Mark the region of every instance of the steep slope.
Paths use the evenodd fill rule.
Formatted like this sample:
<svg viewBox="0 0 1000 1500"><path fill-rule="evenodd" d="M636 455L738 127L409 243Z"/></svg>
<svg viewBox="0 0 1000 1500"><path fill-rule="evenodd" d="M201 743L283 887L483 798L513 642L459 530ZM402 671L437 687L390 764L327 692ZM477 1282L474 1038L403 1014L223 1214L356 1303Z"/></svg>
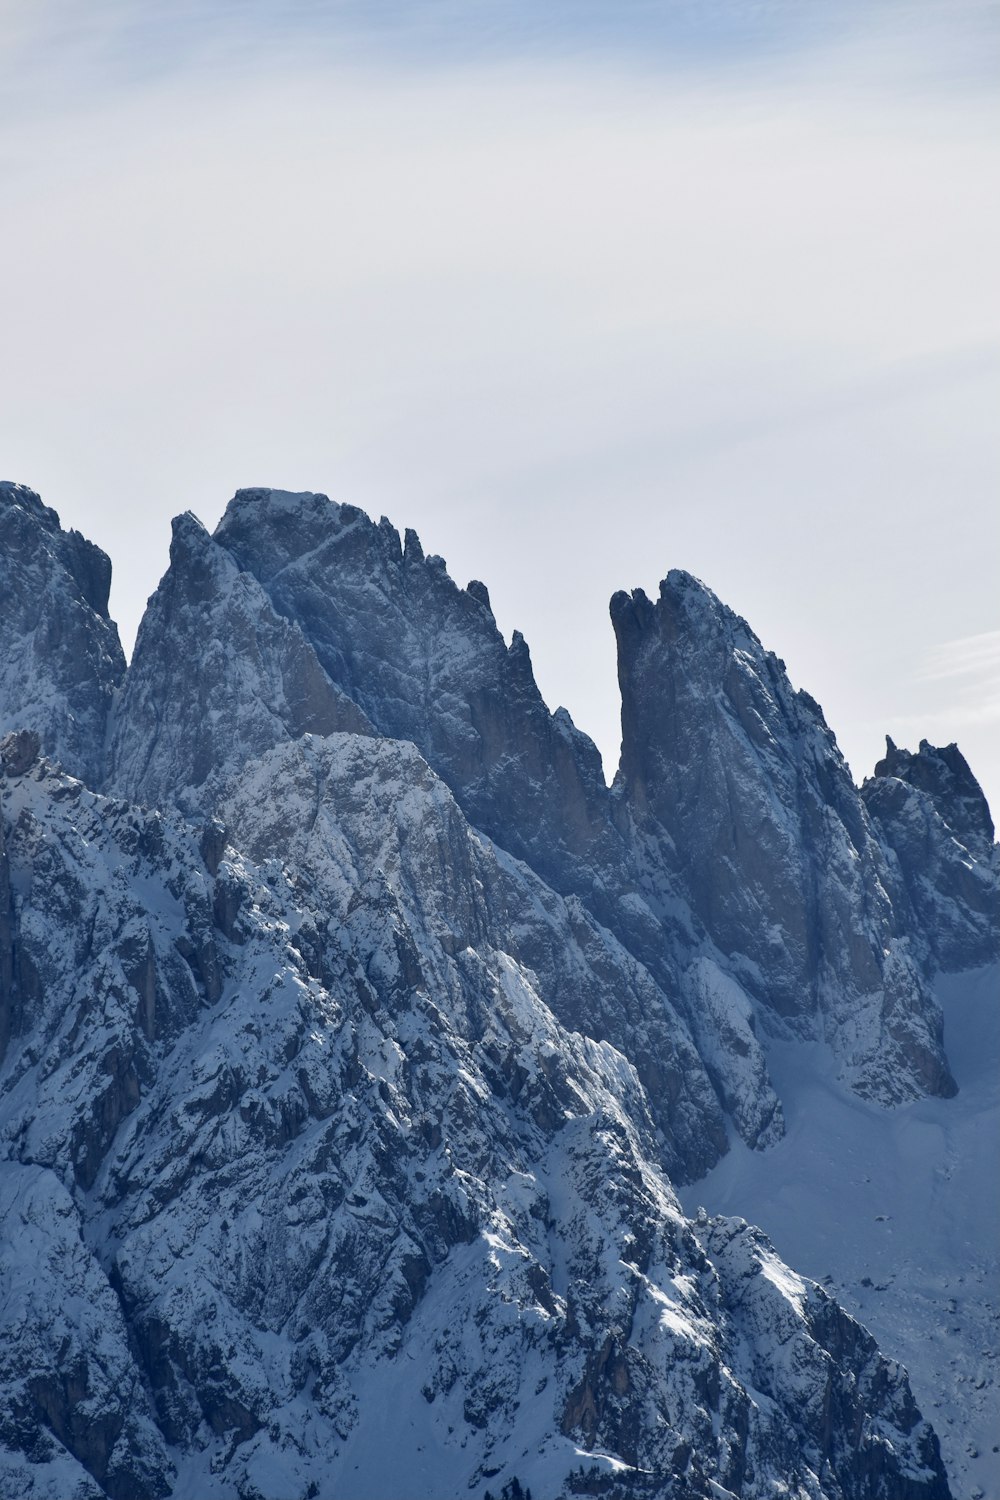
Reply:
<svg viewBox="0 0 1000 1500"><path fill-rule="evenodd" d="M989 1500L1000 1493L997 1350L1000 1346L1000 1191L995 1174L1000 1140L1000 968L993 966L937 980L945 1016L945 1038L960 1090L954 1100L924 1099L885 1112L833 1085L819 1050L785 1044L770 1058L787 1110L788 1135L772 1152L752 1154L738 1144L713 1172L681 1194L690 1212L703 1203L713 1212L744 1215L765 1228L781 1255L836 1296L907 1369L917 1400L934 1422L954 1492L972 1500Z"/></svg>
<svg viewBox="0 0 1000 1500"><path fill-rule="evenodd" d="M955 1091L941 1045L941 1017L919 967L909 953L906 896L890 869L863 803L818 706L807 694L793 691L781 662L763 648L749 627L688 573L671 572L653 603L641 590L612 599L612 617L618 641L623 731L622 760L615 788L621 812L650 851L651 881L661 867L674 872L733 975L756 1003L756 1014L773 1034L826 1041L836 1052L843 1077L858 1091L887 1105L926 1093L947 1095Z"/></svg>
<svg viewBox="0 0 1000 1500"><path fill-rule="evenodd" d="M661 868L655 888L655 911L638 887L633 850L615 822L598 751L562 708L550 713L534 681L528 646L518 631L508 646L496 626L485 585L473 580L464 591L449 577L443 558L425 554L415 531L400 535L384 517L377 525L357 507L334 504L325 495L256 489L236 493L213 537L265 590L273 608L303 631L331 681L357 703L380 735L412 741L450 789L470 822L531 867L557 892L577 895L672 995L684 1002L678 975L699 937L686 902L672 887L670 874ZM763 1140L780 1113L772 1093L754 1127ZM730 1051L718 1046L720 1065Z"/></svg>
<svg viewBox="0 0 1000 1500"><path fill-rule="evenodd" d="M725 1148L725 1127L718 1101L682 1020L645 970L593 918L576 898L560 898L526 867L470 827L448 790L408 742L363 740L339 736L322 742L311 737L269 753L239 777L218 808L237 845L258 862L277 849L293 873L299 900L311 910L316 927L337 919L357 923L367 902L381 915L390 879L433 940L424 944L421 964L431 991L461 1005L463 955L475 953L483 942L500 947L532 976L549 1006L565 1028L617 1043L635 1069L660 1132L658 1155L670 1174L686 1177L711 1165ZM380 807L395 807L394 825L372 814ZM368 868L379 872L374 887L366 884ZM382 938L373 933L373 953Z"/></svg>
<svg viewBox="0 0 1000 1500"><path fill-rule="evenodd" d="M939 749L922 740L916 754L899 749L887 735L885 758L876 764L873 777L901 780L923 794L960 844L979 857L990 856L995 842L995 829L986 799L967 762L955 743Z"/></svg>
<svg viewBox="0 0 1000 1500"><path fill-rule="evenodd" d="M285 739L309 732L372 731L363 713L330 682L298 628L275 613L261 587L213 542L201 523L188 512L174 520L169 568L144 615L110 742L111 782L126 795L153 805L174 805L189 813L212 805L224 774Z"/></svg>
<svg viewBox="0 0 1000 1500"><path fill-rule="evenodd" d="M517 829L527 826L552 859L559 859L560 787L535 775L559 776L551 735L571 759L584 740L543 707L525 654L518 658L522 696L511 698L511 657L485 605L454 586L442 565L426 561L412 537L403 553L394 531L319 496L252 491L237 495L218 533L231 541L234 519L255 544L264 585L190 515L175 521L170 566L148 607L114 724L110 784L126 796L206 818L219 809L227 785L250 759L314 730L391 731L402 740L433 739L450 772L454 794L488 810L485 831L496 825L506 798L525 799L502 845L515 852L525 844ZM658 1124L665 1130L664 1162L680 1177L697 1175L726 1148L720 1106L671 996L683 1004L662 923L636 894L624 868L625 852L607 814L607 792L598 768L596 784L604 804L604 849L617 843L616 866L593 865L588 883L604 892L598 910L619 917L612 932L575 898L559 920L566 932L586 933L587 956L568 977L565 957L580 945L545 933L527 955L563 997L561 1018L627 1050L641 1072ZM780 1109L766 1082L758 1044L745 1024L738 1034L737 1081L723 1096L727 1103L747 1093L746 1081L763 1083L757 1098L744 1098L736 1116L754 1141L780 1130ZM274 578L295 578L303 621L275 611L264 584L279 597ZM537 880L522 895L527 914L542 904L561 905L555 893ZM710 1054L713 1081L725 1070L730 1026ZM673 927L684 929L687 911L677 902L671 914ZM494 743L485 729L490 703L499 725Z"/></svg>
<svg viewBox="0 0 1000 1500"><path fill-rule="evenodd" d="M116 627L107 614L112 565L104 553L76 531L62 531L58 515L27 487L0 482L0 634L4 657L0 675L0 734L25 727L39 733L45 753L56 758L71 772L96 784L103 773L106 726L114 691L125 676L125 663Z"/></svg>
<svg viewBox="0 0 1000 1500"><path fill-rule="evenodd" d="M790 687L782 666L708 590L685 575L671 574L655 607L640 593L613 600L623 695L623 761L612 798L603 783L596 751L561 712L551 716L536 690L524 641L502 642L481 584L458 590L439 558L425 558L418 540L321 495L250 489L236 495L212 539L190 516L178 523L170 568L152 602L130 672L112 747L111 785L130 795L207 815L246 758L312 729L364 729L415 743L474 823L563 894L572 893L638 961L690 1030L722 1104L744 1141L761 1148L781 1137L782 1114L758 1033L768 1030L827 1041L851 1085L887 1104L953 1088L940 1040L940 1016L907 935L916 921L904 876L880 839L814 702ZM609 1005L600 1035L623 1046L629 1022Z"/></svg>
<svg viewBox="0 0 1000 1500"><path fill-rule="evenodd" d="M560 1027L528 969L496 943L490 906L473 881L447 886L448 850L464 822L452 799L408 746L340 735L290 747L248 772L231 799L233 817L270 848L276 817L309 866L248 863L213 826L203 835L166 815L100 797L24 754L4 785L5 862L17 1018L0 1078L1 1193L7 1206L6 1341L2 1474L34 1497L72 1481L79 1495L269 1497L384 1494L388 1476L401 1499L482 1490L515 1474L545 1495L609 1480L608 1494L717 1495L943 1500L948 1491L932 1434L919 1417L903 1375L819 1288L796 1277L742 1220L685 1221L654 1160L654 1133L637 1073L619 1052ZM327 787L320 814L295 777L312 757ZM323 926L301 897L322 876ZM280 814L262 793L283 786ZM429 901L425 873L443 861Z"/></svg>
<svg viewBox="0 0 1000 1500"><path fill-rule="evenodd" d="M597 845L614 837L606 820L607 793L596 746L574 727L565 709L550 714L534 682L527 645L517 633L508 648L495 624L486 589L480 582L458 589L438 556L425 556L415 532L406 531L405 544L387 520L376 525L356 507L333 504L323 495L295 495L273 490L242 490L233 498L215 534L217 542L260 582L276 610L301 628L330 678L360 706L381 735L411 741L452 790L469 820L527 862L559 890L573 889L572 869L588 884Z"/></svg>

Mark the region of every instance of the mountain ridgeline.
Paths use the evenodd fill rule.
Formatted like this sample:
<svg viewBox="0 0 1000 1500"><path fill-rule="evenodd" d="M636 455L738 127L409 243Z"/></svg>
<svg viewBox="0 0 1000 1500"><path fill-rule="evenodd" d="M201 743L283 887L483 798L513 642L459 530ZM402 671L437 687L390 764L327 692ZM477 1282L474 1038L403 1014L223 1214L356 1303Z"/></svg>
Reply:
<svg viewBox="0 0 1000 1500"><path fill-rule="evenodd" d="M612 598L622 697L622 764L609 788L594 743L540 698L524 639L503 640L482 582L460 589L414 535L316 494L240 490L213 535L190 513L175 520L168 569L149 602L128 667L107 612L111 563L22 485L0 486L0 1492L31 1499L443 1500L526 1483L537 1500L577 1494L747 1500L944 1500L951 1494L936 1436L918 1410L905 1374L822 1288L785 1267L763 1234L739 1219L683 1215L672 1185L696 1182L731 1148L772 1149L786 1127L768 1056L774 1045L823 1048L831 1083L879 1109L955 1092L933 980L1000 957L1000 866L987 804L957 747L889 750L859 791L814 700L791 686L782 663L698 580L671 571L653 601L640 591Z"/></svg>

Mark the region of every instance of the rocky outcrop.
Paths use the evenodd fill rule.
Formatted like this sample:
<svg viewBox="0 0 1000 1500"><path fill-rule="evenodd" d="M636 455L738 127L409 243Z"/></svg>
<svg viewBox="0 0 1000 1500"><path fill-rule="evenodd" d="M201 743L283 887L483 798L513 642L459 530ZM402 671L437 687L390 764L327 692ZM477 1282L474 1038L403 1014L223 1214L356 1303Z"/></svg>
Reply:
<svg viewBox="0 0 1000 1500"><path fill-rule="evenodd" d="M192 514L174 520L169 569L150 602L140 628L111 741L111 783L128 796L153 806L174 805L191 814L212 807L225 774L280 742L310 732L372 732L364 713L331 682L299 629L274 611L254 577L239 568Z"/></svg>
<svg viewBox="0 0 1000 1500"><path fill-rule="evenodd" d="M503 643L482 585L457 589L439 558L425 556L416 537L317 495L251 489L237 493L212 539L191 516L176 522L170 569L150 604L118 715L112 749L112 783L124 793L155 803L170 800L195 816L214 812L228 780L251 758L302 733L345 729L410 740L445 781L468 819L562 894L571 895L631 953L695 1034L718 1095L746 1141L763 1146L781 1134L781 1112L755 1026L829 1042L839 1053L842 1076L862 1092L885 1103L953 1087L940 1042L940 1018L906 940L911 911L906 882L883 848L820 712L746 626L689 576L671 573L655 606L640 593L613 600L623 698L623 758L613 798L604 784L596 751L562 711L550 715L536 689L524 640ZM704 986L703 959L729 978L724 1006L718 985ZM622 1016L600 1034L621 1041ZM649 1054L651 1069L669 1072L669 1059Z"/></svg>
<svg viewBox="0 0 1000 1500"><path fill-rule="evenodd" d="M42 1167L0 1163L0 1440L0 1492L11 1497L80 1496L90 1500L156 1500L171 1493L172 1466L131 1350L129 1333L116 1295L82 1239L79 1209L57 1176Z"/></svg>
<svg viewBox="0 0 1000 1500"><path fill-rule="evenodd" d="M994 824L983 792L957 745L935 747L922 739L917 754L901 749L887 736L885 758L876 764L874 776L901 780L924 794L953 835L962 845L980 857L991 855L995 840Z"/></svg>
<svg viewBox="0 0 1000 1500"><path fill-rule="evenodd" d="M106 554L76 531L62 531L58 515L25 486L0 482L0 637L3 643L3 661L0 667L0 734L20 728L38 732L45 753L58 759L71 773L98 785L103 774L106 730L114 692L125 675L125 663L116 627L107 615L112 566Z"/></svg>
<svg viewBox="0 0 1000 1500"><path fill-rule="evenodd" d="M677 984L675 959L685 918L660 881L656 914L636 891L627 850L613 823L597 752L562 710L551 716L537 692L524 640L503 643L481 585L470 593L456 588L440 559L426 558L412 532L402 547L395 529L318 495L242 490L211 538L192 515L175 521L170 567L147 610L116 718L111 757L111 783L120 793L156 805L171 804L196 817L216 813L247 762L308 732L357 731L415 743L476 827L548 880L533 904L556 899L556 891L583 892L569 909L596 965L613 949L616 981L604 988L566 977L560 985L563 1019L619 1046L628 1042L666 1132L668 1167L686 1179L703 1170L726 1149L722 1117L678 1011L687 993ZM759 1109L740 1113L740 1126L763 1144L781 1117L767 1085ZM725 1038L714 1050L711 1078L744 1078L742 1056L728 1070ZM568 965L547 930L533 959L565 974ZM700 1123L693 1126L687 1077L697 1081ZM583 961L575 973L594 974ZM636 978L618 983L627 968Z"/></svg>
<svg viewBox="0 0 1000 1500"><path fill-rule="evenodd" d="M0 808L0 1066L3 1060L11 1034L17 1025L16 1000L14 985L14 940L15 916L4 820Z"/></svg>
<svg viewBox="0 0 1000 1500"><path fill-rule="evenodd" d="M764 649L749 627L689 574L671 572L653 603L641 590L612 599L612 617L618 641L623 731L622 759L615 790L622 816L676 876L726 965L757 1003L760 1017L779 1034L826 1039L839 1055L843 1075L858 1091L886 1103L955 1089L941 1047L941 1017L906 943L907 932L892 896L902 901L866 810L816 702L790 685L782 662Z"/></svg>
<svg viewBox="0 0 1000 1500"><path fill-rule="evenodd" d="M995 961L1000 955L1000 852L994 842L994 827L984 795L956 744L937 749L923 739L916 754L898 748L887 736L887 754L861 789L862 798L896 861L915 915L914 937L935 966L952 973Z"/></svg>
<svg viewBox="0 0 1000 1500"><path fill-rule="evenodd" d="M449 790L408 743L339 736L324 740L311 737L271 752L236 779L220 808L231 837L246 854L262 863L276 849L294 872L298 900L311 910L310 930L338 920L351 932L371 928L366 966L380 965L386 915L421 934L419 963L407 947L406 971L421 975L430 992L463 1007L469 967L486 946L496 947L533 976L534 985L563 1026L613 1043L634 1065L653 1117L662 1132L661 1159L669 1172L685 1180L710 1168L726 1148L724 1119L716 1095L683 1020L646 970L573 898L560 898L527 868L470 827ZM373 816L373 808L397 808L391 823ZM395 938L385 962L398 962Z"/></svg>
<svg viewBox="0 0 1000 1500"><path fill-rule="evenodd" d="M2 1088L7 1099L3 1139L19 1141L19 1158L48 1168L89 1191L111 1140L141 1098L143 1085L156 1073L156 1047L171 1043L201 1006L219 998L222 970L212 915L212 888L199 856L193 862L161 814L103 799L41 761L26 775L3 786L4 858L8 890L7 1046ZM75 1046L81 1032L92 1033L92 1044L80 1054Z"/></svg>
<svg viewBox="0 0 1000 1500"><path fill-rule="evenodd" d="M527 644L517 631L508 647L496 626L485 587L477 582L462 590L449 578L443 558L425 555L415 532L406 531L404 541L385 518L376 525L359 508L331 503L325 496L244 489L233 498L214 537L261 585L276 610L303 631L331 681L356 702L382 736L410 740L451 789L469 820L533 867L558 890L576 889L571 872L593 863L595 844L613 837L606 820L607 794L597 747L575 727L565 709L550 714L535 684Z"/></svg>

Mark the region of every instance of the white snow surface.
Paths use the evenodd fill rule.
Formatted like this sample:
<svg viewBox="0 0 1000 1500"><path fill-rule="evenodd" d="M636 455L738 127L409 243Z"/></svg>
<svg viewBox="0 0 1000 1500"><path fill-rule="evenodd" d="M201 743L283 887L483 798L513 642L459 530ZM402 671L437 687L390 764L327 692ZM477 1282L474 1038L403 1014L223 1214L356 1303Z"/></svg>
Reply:
<svg viewBox="0 0 1000 1500"><path fill-rule="evenodd" d="M937 996L945 1014L945 1045L960 1092L950 1100L926 1098L883 1111L835 1083L826 1053L813 1045L771 1043L767 1060L785 1110L786 1135L767 1153L752 1152L734 1136L731 1151L709 1175L680 1193L689 1213L704 1205L711 1213L738 1214L763 1227L786 1262L827 1287L908 1371L916 1399L937 1430L956 1496L997 1500L1000 1489L1000 967L991 967L937 979Z"/></svg>

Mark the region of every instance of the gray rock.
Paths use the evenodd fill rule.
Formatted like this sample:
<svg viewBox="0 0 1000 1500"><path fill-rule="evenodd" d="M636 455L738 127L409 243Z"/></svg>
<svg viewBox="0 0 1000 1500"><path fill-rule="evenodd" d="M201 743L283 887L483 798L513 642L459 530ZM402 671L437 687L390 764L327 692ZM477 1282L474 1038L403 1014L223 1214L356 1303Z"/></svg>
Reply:
<svg viewBox="0 0 1000 1500"><path fill-rule="evenodd" d="M113 695L125 676L125 663L116 628L107 613L112 564L104 553L76 531L62 531L57 513L44 505L34 492L21 485L0 483L0 634L4 643L0 667L0 735L9 730L32 730L38 733L44 753L59 760L72 773L98 786L103 774L106 731Z"/></svg>
<svg viewBox="0 0 1000 1500"><path fill-rule="evenodd" d="M115 724L110 780L123 794L155 804L169 802L193 816L215 813L241 769L269 749L313 731L377 732L422 745L467 815L472 809L483 832L503 829L502 848L522 855L531 850L536 869L562 872L556 887L584 886L589 910L577 907L576 927L600 967L610 946L628 949L615 960L619 979L626 965L635 979L605 990L570 976L558 945L544 929L533 961L548 964L547 979L564 1020L631 1050L667 1136L666 1162L685 1179L704 1170L726 1149L723 1118L671 995L678 992L660 920L635 896L595 750L562 709L550 716L538 693L522 638L507 649L480 594L456 589L439 559L426 559L412 533L404 552L393 529L319 496L248 490L234 499L214 539L189 515L176 521L170 566L143 620ZM773 1095L760 1106L768 1121L776 1114ZM692 1114L692 1085L701 1105Z"/></svg>
<svg viewBox="0 0 1000 1500"><path fill-rule="evenodd" d="M861 795L897 865L914 913L914 941L926 950L932 966L954 973L994 961L1000 956L1000 852L994 842L994 829L985 798L957 745L937 748L922 740L917 754L899 749L887 738L887 756L876 765L874 776L863 784Z"/></svg>
<svg viewBox="0 0 1000 1500"><path fill-rule="evenodd" d="M0 1064L2 1064L12 1031L18 1026L17 996L14 985L15 963L14 944L15 914L4 820L0 814Z"/></svg>
<svg viewBox="0 0 1000 1500"><path fill-rule="evenodd" d="M921 791L930 799L940 817L964 846L980 855L992 854L995 839L994 825L985 796L959 748L953 743L944 747L932 747L927 740L921 740L917 754L898 748L887 735L885 758L876 764L874 776L899 779Z"/></svg>
<svg viewBox="0 0 1000 1500"><path fill-rule="evenodd" d="M858 797L820 712L746 627L691 578L670 574L658 603L616 595L625 730L621 774L609 794L592 744L539 698L524 640L499 637L483 585L460 591L416 539L317 496L241 491L213 538L189 515L176 522L170 568L151 602L113 720L109 796L92 791L43 758L76 713L65 666L75 650L93 707L93 646L106 610L106 561L29 495L7 489L8 573L50 587L62 637L15 609L5 690L16 708L0 757L0 1186L9 1238L0 1265L0 1488L32 1497L216 1493L224 1500L350 1493L360 1471L369 1493L474 1494L517 1474L532 1487L765 1500L783 1488L814 1500L947 1500L939 1451L900 1371L821 1289L795 1276L743 1221L683 1217L668 1180L706 1171L725 1148L725 1112L751 1146L772 1145L783 1126L765 1055L772 1036L828 1041L847 1082L885 1104L949 1086L924 972L983 924L949 851L987 863L987 823L959 756L924 748ZM33 652L45 693L32 719L18 717ZM87 732L98 772L103 761L106 704ZM914 809L931 820L930 844L909 843Z"/></svg>
<svg viewBox="0 0 1000 1500"><path fill-rule="evenodd" d="M193 815L214 810L214 789L228 768L242 765L275 744L306 732L371 731L364 714L329 680L299 628L276 613L258 583L212 540L195 516L187 514L174 520L169 569L144 615L114 726L110 750L110 784L126 795L153 805L174 805Z"/></svg>
<svg viewBox="0 0 1000 1500"><path fill-rule="evenodd" d="M216 540L259 582L276 610L303 631L330 680L357 703L380 735L411 741L452 790L467 817L563 892L593 878L576 867L593 863L594 847L614 838L607 824L607 795L598 750L563 711L551 714L535 685L527 644L517 631L508 648L496 626L483 585L462 590L451 580L440 557L425 557L415 532L407 531L404 544L386 519L377 525L356 507L333 504L325 496L245 489L235 496L215 533Z"/></svg>
<svg viewBox="0 0 1000 1500"><path fill-rule="evenodd" d="M42 1167L0 1162L0 1437L0 1483L6 1496L81 1495L119 1500L156 1500L171 1493L172 1467L130 1347L130 1337L117 1299L101 1268L83 1242L80 1210L56 1175Z"/></svg>
<svg viewBox="0 0 1000 1500"><path fill-rule="evenodd" d="M399 965L459 1007L466 982L465 967L488 943L530 971L539 995L565 1027L613 1042L634 1064L653 1117L664 1133L660 1155L669 1173L685 1180L710 1168L725 1149L725 1125L715 1093L683 1020L646 970L573 898L561 898L522 864L469 827L452 794L406 742L337 737L308 738L270 753L235 779L220 808L241 851L262 863L277 849L294 871L299 900L310 908L314 928L338 919L354 930L370 919L374 925L364 963L370 975L385 935L381 929L389 910L423 933L420 959L402 959L395 946L376 961L394 975ZM372 817L372 807L397 805L404 810L389 829ZM361 872L379 871L372 894Z"/></svg>
<svg viewBox="0 0 1000 1500"><path fill-rule="evenodd" d="M839 1052L843 1075L858 1091L887 1103L928 1092L949 1094L955 1088L941 1048L941 1018L921 972L907 951L907 897L895 885L871 821L817 704L804 693L793 691L781 661L764 649L749 627L687 573L671 572L654 604L640 591L612 599L622 694L623 747L615 795L637 833L657 850L661 865L674 872L726 964L761 1008L760 1017L778 1033L826 1039Z"/></svg>
<svg viewBox="0 0 1000 1500"><path fill-rule="evenodd" d="M130 796L173 801L194 816L213 812L230 777L250 758L307 730L356 729L411 741L448 784L467 818L564 895L571 895L637 959L667 1003L666 1022L680 1013L697 1039L717 1093L746 1141L761 1146L779 1137L783 1122L754 1018L785 1033L826 1040L839 1051L842 1074L857 1089L886 1103L953 1088L940 1045L940 1018L905 939L911 913L904 882L886 856L816 704L791 689L781 667L745 626L686 575L671 575L655 608L642 596L617 596L613 609L621 645L625 755L613 798L604 784L596 751L562 710L550 715L537 691L522 637L504 645L481 587L458 590L438 557L425 558L418 540L318 495L251 489L235 496L213 539L190 517L179 522L171 562L139 639L115 732L112 781ZM689 979L704 957L732 980L725 1004ZM655 1098L664 1098L673 1063L655 1050L641 1055ZM606 1005L599 1034L620 1045L630 1024ZM290 659L297 690L287 692Z"/></svg>
<svg viewBox="0 0 1000 1500"><path fill-rule="evenodd" d="M5 775L15 777L23 775L35 762L40 752L40 737L34 730L19 730L6 735L0 742L0 767Z"/></svg>

